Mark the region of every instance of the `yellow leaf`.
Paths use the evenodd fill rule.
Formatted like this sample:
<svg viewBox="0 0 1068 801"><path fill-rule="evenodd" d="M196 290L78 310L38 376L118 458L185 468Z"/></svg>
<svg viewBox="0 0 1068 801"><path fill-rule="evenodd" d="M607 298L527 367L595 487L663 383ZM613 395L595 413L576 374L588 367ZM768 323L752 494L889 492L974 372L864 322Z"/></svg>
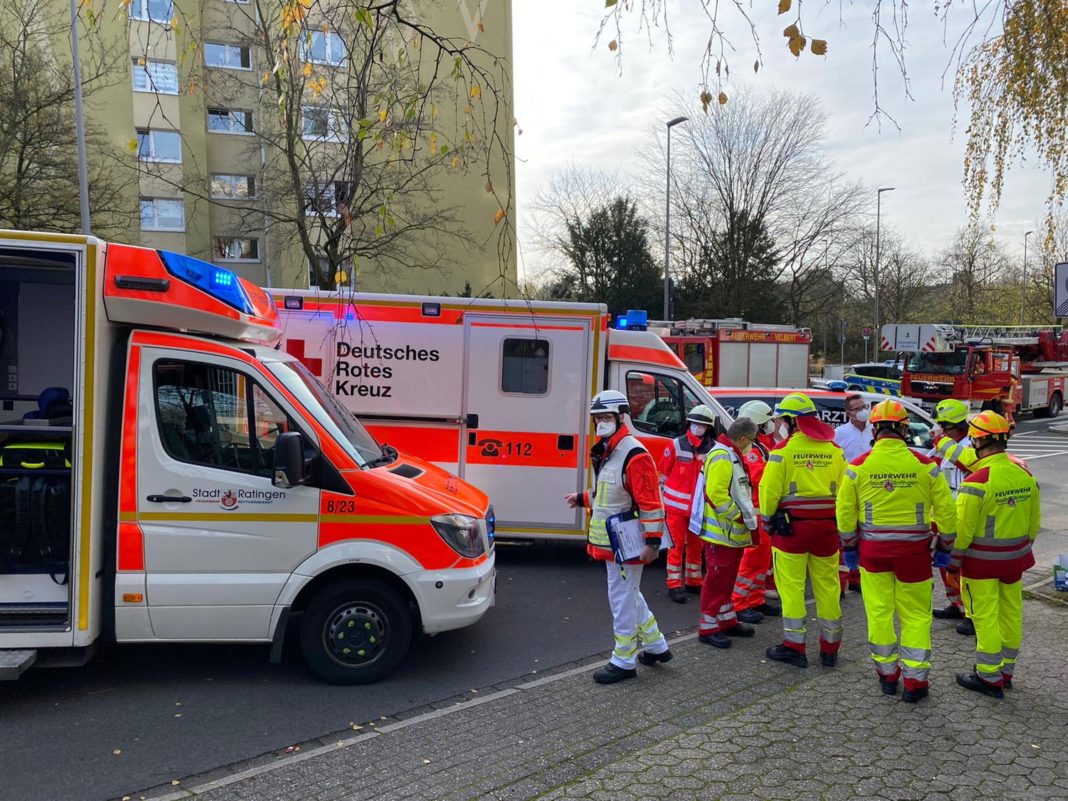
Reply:
<svg viewBox="0 0 1068 801"><path fill-rule="evenodd" d="M609 42L608 47L609 51L615 52L618 48L618 41L614 39Z"/></svg>
<svg viewBox="0 0 1068 801"><path fill-rule="evenodd" d="M724 92L720 92L718 96L718 101L720 105L725 105L728 101L728 97Z"/></svg>
<svg viewBox="0 0 1068 801"><path fill-rule="evenodd" d="M778 14L782 14L787 13L790 9L792 4L790 0L779 0L778 7Z"/></svg>
<svg viewBox="0 0 1068 801"><path fill-rule="evenodd" d="M381 109L378 114L379 121L382 123L385 123L388 117L388 111L385 109Z"/></svg>
<svg viewBox="0 0 1068 801"><path fill-rule="evenodd" d="M438 138L436 133L431 133L429 137L429 142L432 153L437 151L437 142Z"/></svg>
<svg viewBox="0 0 1068 801"><path fill-rule="evenodd" d="M268 82L270 78L270 72L264 70L261 80L265 86Z"/></svg>
<svg viewBox="0 0 1068 801"><path fill-rule="evenodd" d="M826 55L828 48L826 40L818 39L813 39L810 48L813 55L822 56Z"/></svg>
<svg viewBox="0 0 1068 801"><path fill-rule="evenodd" d="M475 85L471 87L470 93L471 97L476 98L480 97L481 93L481 89L479 85Z"/></svg>
<svg viewBox="0 0 1068 801"><path fill-rule="evenodd" d="M502 208L498 208L494 216L494 220L495 224L499 224L503 220L505 216L505 212Z"/></svg>
<svg viewBox="0 0 1068 801"><path fill-rule="evenodd" d="M132 0L122 0L124 6L128 8L132 3Z"/></svg>
<svg viewBox="0 0 1068 801"><path fill-rule="evenodd" d="M479 19L477 23L477 27L480 32L484 32L485 30L484 25L481 19Z"/></svg>
<svg viewBox="0 0 1068 801"><path fill-rule="evenodd" d="M789 39L788 46L790 51L795 57L799 57L800 53L805 49L807 39L803 36L798 35Z"/></svg>
<svg viewBox="0 0 1068 801"><path fill-rule="evenodd" d="M454 156L451 161L451 166L454 168L458 168L462 162L458 156Z"/></svg>
<svg viewBox="0 0 1068 801"><path fill-rule="evenodd" d="M127 147L128 151L132 154L136 154L138 150L139 144L137 138L131 138L127 143Z"/></svg>
<svg viewBox="0 0 1068 801"><path fill-rule="evenodd" d="M801 34L796 24L792 24L783 30L783 36L786 38L791 39Z"/></svg>
<svg viewBox="0 0 1068 801"><path fill-rule="evenodd" d="M300 4L305 8L309 8L310 9L313 4L314 0L299 0Z"/></svg>
<svg viewBox="0 0 1068 801"><path fill-rule="evenodd" d="M712 99L711 93L706 90L700 93L700 99L702 106L703 110L707 113L710 104Z"/></svg>
<svg viewBox="0 0 1068 801"><path fill-rule="evenodd" d="M473 110L471 106L467 105L464 109L464 113L467 114L471 114Z"/></svg>
<svg viewBox="0 0 1068 801"><path fill-rule="evenodd" d="M436 104L431 104L431 115L432 119L437 119L439 115L439 112Z"/></svg>
<svg viewBox="0 0 1068 801"><path fill-rule="evenodd" d="M302 72L305 78L310 77L313 73L314 69L311 63L305 63Z"/></svg>

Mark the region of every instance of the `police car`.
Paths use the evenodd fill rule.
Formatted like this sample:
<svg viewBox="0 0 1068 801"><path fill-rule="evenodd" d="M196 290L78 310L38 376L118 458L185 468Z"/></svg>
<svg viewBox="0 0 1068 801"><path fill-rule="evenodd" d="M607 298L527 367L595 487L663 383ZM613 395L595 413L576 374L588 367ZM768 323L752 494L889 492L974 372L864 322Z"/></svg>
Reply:
<svg viewBox="0 0 1068 801"><path fill-rule="evenodd" d="M856 364L843 374L842 380L846 383L846 389L851 392L876 392L891 396L898 397L902 396L901 385L902 369L898 363L893 361Z"/></svg>

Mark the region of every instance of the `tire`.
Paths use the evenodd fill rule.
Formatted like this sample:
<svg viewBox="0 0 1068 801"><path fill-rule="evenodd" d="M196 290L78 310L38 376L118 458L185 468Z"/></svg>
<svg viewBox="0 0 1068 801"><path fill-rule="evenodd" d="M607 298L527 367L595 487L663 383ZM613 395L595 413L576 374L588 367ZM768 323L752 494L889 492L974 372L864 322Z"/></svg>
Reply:
<svg viewBox="0 0 1068 801"><path fill-rule="evenodd" d="M413 624L407 601L400 592L385 582L377 579L354 579L326 586L312 599L304 613L300 631L300 646L306 662L313 672L328 683L345 685L374 683L387 676L402 662L411 644Z"/></svg>
<svg viewBox="0 0 1068 801"><path fill-rule="evenodd" d="M1063 400L1059 392L1055 392L1051 398L1044 417L1055 418L1059 416L1063 408Z"/></svg>

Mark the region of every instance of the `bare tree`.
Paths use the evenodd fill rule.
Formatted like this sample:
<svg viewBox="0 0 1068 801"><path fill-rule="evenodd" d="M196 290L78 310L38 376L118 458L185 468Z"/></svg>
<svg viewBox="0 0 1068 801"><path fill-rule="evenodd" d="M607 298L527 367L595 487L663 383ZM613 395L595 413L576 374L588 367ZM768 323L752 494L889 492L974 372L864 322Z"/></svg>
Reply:
<svg viewBox="0 0 1068 801"><path fill-rule="evenodd" d="M888 323L929 322L935 320L938 291L934 284L934 268L928 259L909 248L900 236L892 230L883 229L880 234L879 251L879 318ZM844 283L851 298L861 306L860 320L869 325L873 315L875 277L875 230L871 225L857 230L853 244L843 256L842 262Z"/></svg>
<svg viewBox="0 0 1068 801"><path fill-rule="evenodd" d="M944 310L952 320L966 323L1010 324L1014 320L1004 298L1006 285L1014 283L1013 265L1002 248L989 231L977 225L970 225L958 230L955 240L939 257L940 266L950 279L949 286L945 294ZM1015 297L1019 303L1018 288ZM1014 284L1019 288L1018 277Z"/></svg>

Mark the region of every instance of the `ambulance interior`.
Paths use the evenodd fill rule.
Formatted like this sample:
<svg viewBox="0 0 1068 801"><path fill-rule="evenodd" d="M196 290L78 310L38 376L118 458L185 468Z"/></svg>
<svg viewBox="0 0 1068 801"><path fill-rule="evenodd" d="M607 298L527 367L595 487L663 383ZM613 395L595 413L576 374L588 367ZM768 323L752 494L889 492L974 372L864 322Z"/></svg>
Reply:
<svg viewBox="0 0 1068 801"><path fill-rule="evenodd" d="M57 252L43 253L0 248L0 626L66 625L69 607L69 565L72 539L71 468L73 462L76 341L76 263L73 256Z"/></svg>

